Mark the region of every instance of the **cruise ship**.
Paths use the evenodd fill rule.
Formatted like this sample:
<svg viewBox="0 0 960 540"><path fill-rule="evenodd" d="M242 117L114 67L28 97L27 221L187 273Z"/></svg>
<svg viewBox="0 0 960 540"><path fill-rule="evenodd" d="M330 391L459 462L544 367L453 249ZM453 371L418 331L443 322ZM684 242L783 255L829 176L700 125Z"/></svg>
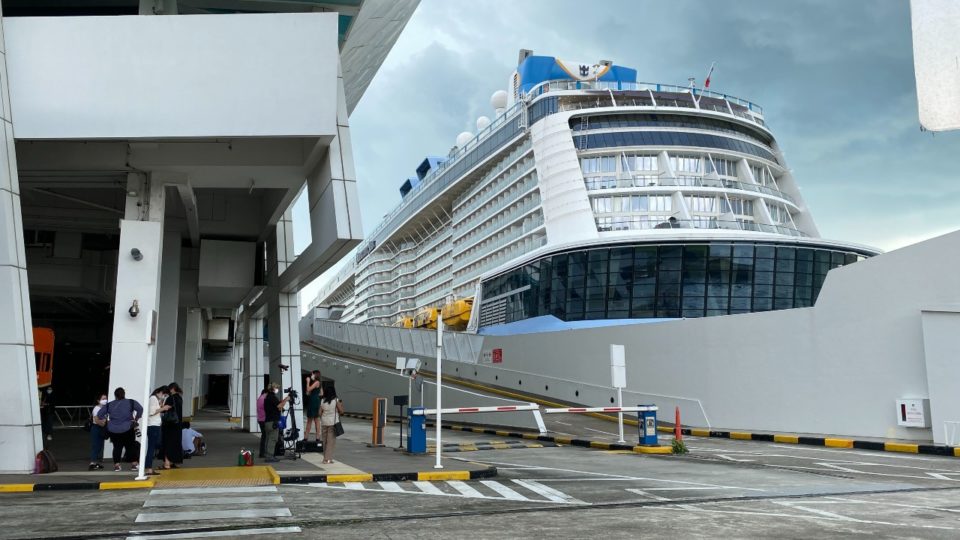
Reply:
<svg viewBox="0 0 960 540"><path fill-rule="evenodd" d="M359 246L349 263L325 285L311 305L317 318L373 325L435 328L439 318L454 330L491 335L750 313L814 306L828 271L878 254L874 248L822 238L759 104L697 86L639 82L636 70L609 62L575 63L522 50L507 89L492 94L493 119L479 117L476 133L463 132L447 155L427 156L399 186L400 203Z"/></svg>

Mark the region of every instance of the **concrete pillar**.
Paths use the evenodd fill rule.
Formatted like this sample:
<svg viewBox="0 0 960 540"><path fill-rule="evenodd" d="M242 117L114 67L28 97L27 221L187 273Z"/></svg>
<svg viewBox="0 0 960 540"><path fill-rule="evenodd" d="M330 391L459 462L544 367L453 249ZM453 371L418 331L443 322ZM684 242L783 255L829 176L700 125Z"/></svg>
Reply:
<svg viewBox="0 0 960 540"><path fill-rule="evenodd" d="M164 232L163 242L162 267L160 279L160 301L158 313L157 344L157 353L154 371L157 385L169 383L175 381L182 383L176 376L177 339L179 308L179 292L181 276L181 237L179 232L173 231Z"/></svg>
<svg viewBox="0 0 960 540"><path fill-rule="evenodd" d="M292 387L299 392L301 375L299 325L299 293L281 292L277 286L278 277L295 259L293 244L293 226L291 212L288 210L277 224L276 239L268 238L267 248L268 254L268 295L268 331L270 358L269 369L271 381L278 381L283 388ZM297 408L296 422L302 437L304 421L302 403ZM289 367L281 373L280 364Z"/></svg>
<svg viewBox="0 0 960 540"><path fill-rule="evenodd" d="M174 375L173 380L180 382L184 381L184 356L186 344L186 320L188 309L182 307L178 309L177 318L177 323L176 346L175 352Z"/></svg>
<svg viewBox="0 0 960 540"><path fill-rule="evenodd" d="M32 322L26 266L21 208L9 95L1 19L0 20L0 112L0 364L3 368L3 378L0 384L0 472L32 472L35 456L42 447L37 381L32 332Z"/></svg>
<svg viewBox="0 0 960 540"><path fill-rule="evenodd" d="M198 398L200 394L200 362L202 351L202 314L199 308L192 308L187 312L185 320L185 333L183 361L183 378L182 387L184 391L183 401L184 416L189 417L193 416L195 409L198 405Z"/></svg>
<svg viewBox="0 0 960 540"><path fill-rule="evenodd" d="M243 427L249 431L255 433L260 431L257 422L256 402L264 385L263 330L263 318L245 318L245 339L243 343L244 372L245 376L244 382L246 391L244 401L244 418Z"/></svg>
<svg viewBox="0 0 960 540"><path fill-rule="evenodd" d="M234 343L231 352L231 359L232 365L230 379L230 392L229 403L231 422L239 424L242 424L243 414L243 401L244 379L242 348L243 332L242 324L238 316L235 315Z"/></svg>
<svg viewBox="0 0 960 540"><path fill-rule="evenodd" d="M117 266L117 278L108 394L112 400L115 388L123 387L128 398L143 402L156 383L152 369L156 364L157 315L159 311L163 242L164 188L161 182L153 182L143 174L133 173L128 175L128 192L138 194L127 198L125 217L120 223L121 234ZM144 377L151 368L149 380Z"/></svg>

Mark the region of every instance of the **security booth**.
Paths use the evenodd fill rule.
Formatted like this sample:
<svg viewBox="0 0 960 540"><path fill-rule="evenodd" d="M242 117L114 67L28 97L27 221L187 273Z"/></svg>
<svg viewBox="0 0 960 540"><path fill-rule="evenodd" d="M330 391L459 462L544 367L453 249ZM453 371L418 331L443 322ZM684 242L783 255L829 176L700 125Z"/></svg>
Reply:
<svg viewBox="0 0 960 540"><path fill-rule="evenodd" d="M426 440L425 421L426 417L423 413L424 407L408 407L408 413L407 452L414 454L421 454L426 453L427 449Z"/></svg>
<svg viewBox="0 0 960 540"><path fill-rule="evenodd" d="M658 446L657 423L657 419L656 415L658 408L656 405L638 405L638 415L639 445L648 446Z"/></svg>

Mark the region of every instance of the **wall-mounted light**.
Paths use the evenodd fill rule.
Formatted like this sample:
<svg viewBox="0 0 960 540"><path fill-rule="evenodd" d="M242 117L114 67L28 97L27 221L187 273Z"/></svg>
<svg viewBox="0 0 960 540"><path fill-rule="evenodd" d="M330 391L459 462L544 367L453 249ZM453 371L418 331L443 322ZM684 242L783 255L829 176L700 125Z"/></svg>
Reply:
<svg viewBox="0 0 960 540"><path fill-rule="evenodd" d="M132 257L135 261L140 261L143 259L143 255L141 251L137 248L132 248L130 252Z"/></svg>
<svg viewBox="0 0 960 540"><path fill-rule="evenodd" d="M128 311L129 315L133 318L136 318L139 314L140 312L138 300L134 299L132 304Z"/></svg>

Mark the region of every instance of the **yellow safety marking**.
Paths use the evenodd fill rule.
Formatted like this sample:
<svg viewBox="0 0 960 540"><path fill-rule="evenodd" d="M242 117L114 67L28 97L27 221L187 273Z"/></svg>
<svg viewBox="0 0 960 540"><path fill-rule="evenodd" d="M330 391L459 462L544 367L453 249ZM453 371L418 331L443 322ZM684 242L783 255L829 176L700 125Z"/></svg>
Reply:
<svg viewBox="0 0 960 540"><path fill-rule="evenodd" d="M672 454L672 447L668 446L634 446L633 451L637 453L650 454Z"/></svg>
<svg viewBox="0 0 960 540"><path fill-rule="evenodd" d="M790 435L774 434L774 441L778 443L782 443L799 444L799 437L795 435Z"/></svg>
<svg viewBox="0 0 960 540"><path fill-rule="evenodd" d="M631 450L606 450L608 451L604 451L604 453L611 454L631 454L635 453Z"/></svg>
<svg viewBox="0 0 960 540"><path fill-rule="evenodd" d="M537 434L527 433L522 434L523 439L538 439L539 435Z"/></svg>
<svg viewBox="0 0 960 540"><path fill-rule="evenodd" d="M276 470L272 467L268 466L267 468L270 476L274 485L278 485L281 483L281 479L279 475Z"/></svg>
<svg viewBox="0 0 960 540"><path fill-rule="evenodd" d="M418 472L418 481L434 481L457 480L470 480L470 471L446 471L444 472Z"/></svg>
<svg viewBox="0 0 960 540"><path fill-rule="evenodd" d="M510 437L510 436L509 432L503 431L498 431L500 430L496 431L495 430L496 435L504 437Z"/></svg>
<svg viewBox="0 0 960 540"><path fill-rule="evenodd" d="M542 448L545 447L541 444L527 444L526 447L529 448Z"/></svg>
<svg viewBox="0 0 960 540"><path fill-rule="evenodd" d="M229 419L229 423L242 423L242 418L240 417L230 417Z"/></svg>
<svg viewBox="0 0 960 540"><path fill-rule="evenodd" d="M553 442L560 444L571 444L571 438L567 437L555 437Z"/></svg>
<svg viewBox="0 0 960 540"><path fill-rule="evenodd" d="M451 429L457 431L462 431L464 428L462 426L458 426L454 425L455 426L451 426Z"/></svg>
<svg viewBox="0 0 960 540"><path fill-rule="evenodd" d="M853 448L853 440L832 438L826 438L824 443L826 447L845 448Z"/></svg>
<svg viewBox="0 0 960 540"><path fill-rule="evenodd" d="M745 432L730 432L730 439L747 440L752 440L752 434Z"/></svg>
<svg viewBox="0 0 960 540"><path fill-rule="evenodd" d="M898 443L888 443L884 443L884 450L894 452L913 453L918 453L918 445L914 444Z"/></svg>
<svg viewBox="0 0 960 540"><path fill-rule="evenodd" d="M659 425L658 424L657 429L659 432L672 433L674 432L674 428L667 426L663 426Z"/></svg>
<svg viewBox="0 0 960 540"><path fill-rule="evenodd" d="M703 429L691 428L691 435L693 436L704 437L709 437L711 432L707 429Z"/></svg>
<svg viewBox="0 0 960 540"><path fill-rule="evenodd" d="M253 466L247 467L235 466L233 467L181 468L171 470L166 470L159 476L153 479L157 486L172 487L255 486L274 485L276 472L270 467L264 466Z"/></svg>
<svg viewBox="0 0 960 540"><path fill-rule="evenodd" d="M35 484L0 484L0 493L23 492L32 492Z"/></svg>
<svg viewBox="0 0 960 540"><path fill-rule="evenodd" d="M485 429L483 428L479 428L475 427L471 429L472 432L481 434L485 433Z"/></svg>
<svg viewBox="0 0 960 540"><path fill-rule="evenodd" d="M128 481L106 482L102 482L98 485L100 490L136 489L153 488L156 483L152 480L148 480L144 481Z"/></svg>
<svg viewBox="0 0 960 540"><path fill-rule="evenodd" d="M333 474L331 475L327 475L326 479L326 483L366 482L373 482L373 474Z"/></svg>
<svg viewBox="0 0 960 540"><path fill-rule="evenodd" d="M515 447L513 446L505 443L499 442L492 442L487 444L490 444L488 445L496 449L509 449Z"/></svg>
<svg viewBox="0 0 960 540"><path fill-rule="evenodd" d="M956 457L960 457L960 447L957 447L953 449L953 455Z"/></svg>
<svg viewBox="0 0 960 540"><path fill-rule="evenodd" d="M591 441L590 445L592 448L607 449L607 451L610 447L610 443L595 441Z"/></svg>

